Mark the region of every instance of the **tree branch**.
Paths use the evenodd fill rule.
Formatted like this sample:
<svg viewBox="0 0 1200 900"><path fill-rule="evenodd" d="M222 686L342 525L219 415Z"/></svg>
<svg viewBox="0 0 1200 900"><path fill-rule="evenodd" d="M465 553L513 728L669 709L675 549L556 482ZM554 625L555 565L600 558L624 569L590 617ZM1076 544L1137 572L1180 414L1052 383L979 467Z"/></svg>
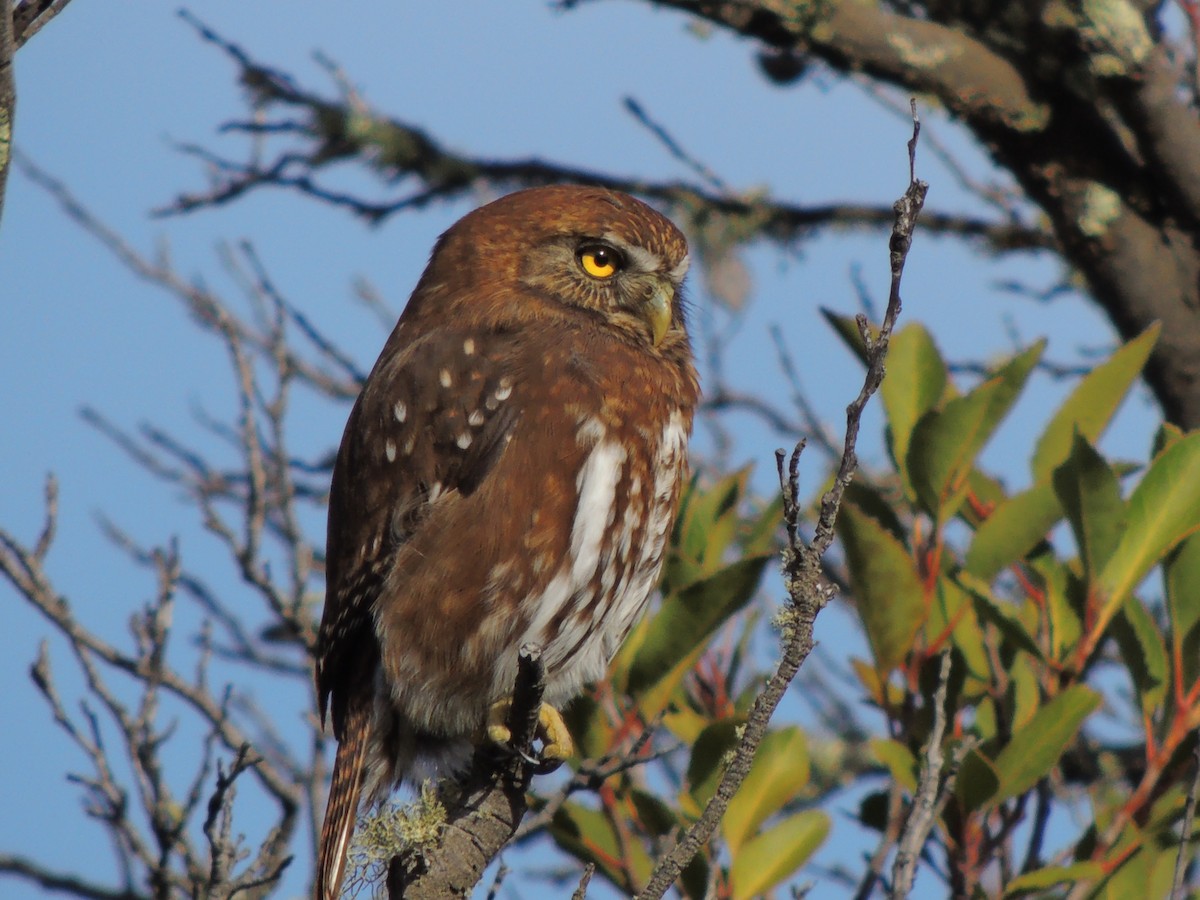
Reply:
<svg viewBox="0 0 1200 900"><path fill-rule="evenodd" d="M21 47L55 17L65 9L70 0L26 0L21 3L14 3L12 7L12 30L16 49Z"/></svg>
<svg viewBox="0 0 1200 900"><path fill-rule="evenodd" d="M891 287L888 306L878 334L872 337L865 316L859 316L860 331L867 349L868 369L859 394L847 408L847 423L840 465L832 487L823 495L813 540L805 546L798 533L798 463L805 443L798 443L785 470L785 451L776 451L788 540L782 555L784 580L789 600L776 619L783 636L781 657L778 666L754 701L743 732L714 793L700 818L688 829L673 850L657 864L646 887L637 895L639 900L656 900L665 894L715 831L731 800L746 777L775 710L813 646L814 620L831 598L831 589L821 582L821 559L833 541L835 523L843 495L857 468L856 443L862 412L882 381L889 339L901 307L900 282L917 220L929 185L916 179L913 169L920 124L913 100L913 136L909 143L910 185L894 208L894 224L890 243Z"/></svg>
<svg viewBox="0 0 1200 900"><path fill-rule="evenodd" d="M915 877L917 861L936 820L953 787L958 768L970 744L965 743L956 748L944 780L942 774L944 764L943 743L947 723L946 706L952 655L948 650L942 653L938 682L933 701L933 726L922 758L917 789L908 820L900 836L893 866L892 885L889 893L892 898L905 898L911 892Z"/></svg>
<svg viewBox="0 0 1200 900"><path fill-rule="evenodd" d="M398 212L469 196L483 183L496 191L561 182L592 184L638 195L668 206L675 218L698 226L723 218L728 232L746 239L762 238L787 246L824 227L883 229L892 225L893 213L887 208L849 204L830 204L807 207L773 201L760 195L705 190L684 182L624 178L541 159L493 160L454 153L412 124L374 114L359 97L330 100L298 87L292 78L253 60L247 52L186 13L182 14L204 40L220 48L240 68L240 80L253 91L255 114L250 120L225 124L223 131L296 138L299 142L265 163L253 156L245 164L221 157L195 146L181 147L218 173L208 191L181 195L159 214L178 214L229 202L262 187L286 188L347 209L375 224ZM995 222L969 216L929 213L922 222L926 231L980 240L993 253L1053 248L1046 232L1011 222ZM321 169L354 157L376 170L387 183L405 184L405 194L394 200L367 199L324 188L316 177ZM301 111L305 118L263 123L263 113L274 108Z"/></svg>
<svg viewBox="0 0 1200 900"><path fill-rule="evenodd" d="M14 18L16 11L10 4L9 0L3 0L0 4L0 221L2 221L6 188L10 167L16 99L15 85L13 73L13 56L17 47L14 32Z"/></svg>
<svg viewBox="0 0 1200 900"><path fill-rule="evenodd" d="M526 792L533 774L549 771L531 756L544 685L544 672L540 648L527 644L521 648L512 705L507 722L512 739L509 750L501 751L491 745L482 745L475 753L470 770L461 778L447 780L437 787L437 796L447 815L438 844L431 847L410 847L391 859L386 886L391 900L416 900L468 896L487 866L515 835L527 807Z"/></svg>

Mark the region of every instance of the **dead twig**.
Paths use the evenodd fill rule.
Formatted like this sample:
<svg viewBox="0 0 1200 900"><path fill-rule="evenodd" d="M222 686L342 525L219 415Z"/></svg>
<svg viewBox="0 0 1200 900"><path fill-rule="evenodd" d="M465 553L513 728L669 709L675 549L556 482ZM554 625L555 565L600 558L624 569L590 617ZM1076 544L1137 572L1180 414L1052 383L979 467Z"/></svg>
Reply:
<svg viewBox="0 0 1200 900"><path fill-rule="evenodd" d="M749 772L756 750L766 734L770 718L813 646L813 628L816 617L833 593L821 578L821 558L833 542L835 522L844 493L857 467L856 445L862 412L882 381L889 339L901 307L900 282L916 224L929 185L915 178L915 153L920 127L913 100L913 134L909 143L910 185L896 205L894 224L889 244L891 281L888 306L878 333L872 335L865 316L859 316L859 328L867 352L868 369L859 394L847 408L847 423L839 468L831 488L823 496L812 542L805 544L799 534L799 460L805 444L802 440L788 457L782 449L776 454L784 505L784 517L788 540L782 555L784 580L789 600L776 618L782 634L782 652L778 666L753 704L740 739L714 793L700 818L686 831L674 849L658 862L645 888L637 895L640 900L655 900L664 896L682 872L714 833L731 800Z"/></svg>

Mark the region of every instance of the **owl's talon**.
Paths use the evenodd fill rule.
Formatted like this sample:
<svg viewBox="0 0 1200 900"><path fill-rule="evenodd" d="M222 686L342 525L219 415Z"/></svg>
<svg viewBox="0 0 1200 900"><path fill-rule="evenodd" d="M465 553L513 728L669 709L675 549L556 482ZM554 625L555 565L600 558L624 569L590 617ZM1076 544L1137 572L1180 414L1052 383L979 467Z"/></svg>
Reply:
<svg viewBox="0 0 1200 900"><path fill-rule="evenodd" d="M511 707L511 699L507 699L496 702L489 708L486 727L486 737L494 744L506 746L510 743L512 735L507 723L508 714Z"/></svg>
<svg viewBox="0 0 1200 900"><path fill-rule="evenodd" d="M568 729L559 711L549 704L543 703L539 709L535 737L542 741L541 760L531 759L526 754L520 754L527 762L537 765L552 763L554 768L574 754L574 744ZM508 699L495 702L489 709L486 727L487 738L493 743L507 747L511 745L512 735L507 723L512 701Z"/></svg>
<svg viewBox="0 0 1200 900"><path fill-rule="evenodd" d="M575 754L573 740L560 712L551 705L543 703L540 708L537 735L543 742L542 757L543 761L555 761L560 763Z"/></svg>

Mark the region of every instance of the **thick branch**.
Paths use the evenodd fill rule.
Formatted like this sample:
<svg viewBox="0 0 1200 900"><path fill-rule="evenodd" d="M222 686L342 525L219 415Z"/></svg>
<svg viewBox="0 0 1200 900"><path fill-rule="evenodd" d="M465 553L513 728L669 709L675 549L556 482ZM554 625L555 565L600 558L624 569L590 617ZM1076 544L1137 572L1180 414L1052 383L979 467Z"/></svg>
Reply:
<svg viewBox="0 0 1200 900"><path fill-rule="evenodd" d="M800 60L813 55L843 74L863 73L891 85L934 93L971 131L999 166L1011 172L1026 193L1049 217L1065 260L1078 269L1123 339L1130 339L1158 320L1164 327L1145 374L1168 419L1185 428L1200 427L1200 211L1200 120L1188 102L1164 35L1124 4L1066 4L1060 16L1048 17L1010 3L1002 16L970 4L916 2L911 16L895 14L884 4L839 0L811 4L784 0L650 0L655 5L684 10Z"/></svg>
<svg viewBox="0 0 1200 900"><path fill-rule="evenodd" d="M734 0L652 0L653 4L683 10L773 47L801 53L812 52L839 70L861 72L909 90L933 94L950 109L970 119L979 115L1018 129L1041 127L1048 112L1031 94L1024 75L1017 66L962 29L890 12L885 5L851 0L825 0L819 3L797 3L792 0L760 0L751 4Z"/></svg>
<svg viewBox="0 0 1200 900"><path fill-rule="evenodd" d="M14 34L13 12L9 4L9 0L3 0L0 4L0 222L2 220L7 181L10 167L13 130L15 115L16 94L13 72L13 55L17 46Z"/></svg>
<svg viewBox="0 0 1200 900"><path fill-rule="evenodd" d="M26 0L21 3L14 3L12 10L12 28L15 47L20 48L35 34L66 8L70 0Z"/></svg>
<svg viewBox="0 0 1200 900"><path fill-rule="evenodd" d="M390 900L419 900L469 896L488 865L515 835L527 808L526 793L532 775L543 770L530 756L544 685L544 674L539 648L529 645L520 649L517 678L508 723L512 737L511 753L498 759L495 747L483 746L476 752L471 769L463 778L442 783L438 789L438 798L446 810L446 823L439 843L433 848L413 848L391 860L387 882Z"/></svg>

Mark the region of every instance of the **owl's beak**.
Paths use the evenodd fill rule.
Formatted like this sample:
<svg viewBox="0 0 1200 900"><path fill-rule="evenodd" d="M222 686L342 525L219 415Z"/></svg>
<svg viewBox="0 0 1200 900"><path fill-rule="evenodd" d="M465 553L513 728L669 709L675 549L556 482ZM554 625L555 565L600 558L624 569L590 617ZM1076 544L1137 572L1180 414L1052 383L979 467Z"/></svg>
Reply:
<svg viewBox="0 0 1200 900"><path fill-rule="evenodd" d="M652 283L646 306L646 316L651 328L653 346L658 347L664 338L671 324L672 316L672 301L674 293L674 287L666 278L654 277Z"/></svg>

